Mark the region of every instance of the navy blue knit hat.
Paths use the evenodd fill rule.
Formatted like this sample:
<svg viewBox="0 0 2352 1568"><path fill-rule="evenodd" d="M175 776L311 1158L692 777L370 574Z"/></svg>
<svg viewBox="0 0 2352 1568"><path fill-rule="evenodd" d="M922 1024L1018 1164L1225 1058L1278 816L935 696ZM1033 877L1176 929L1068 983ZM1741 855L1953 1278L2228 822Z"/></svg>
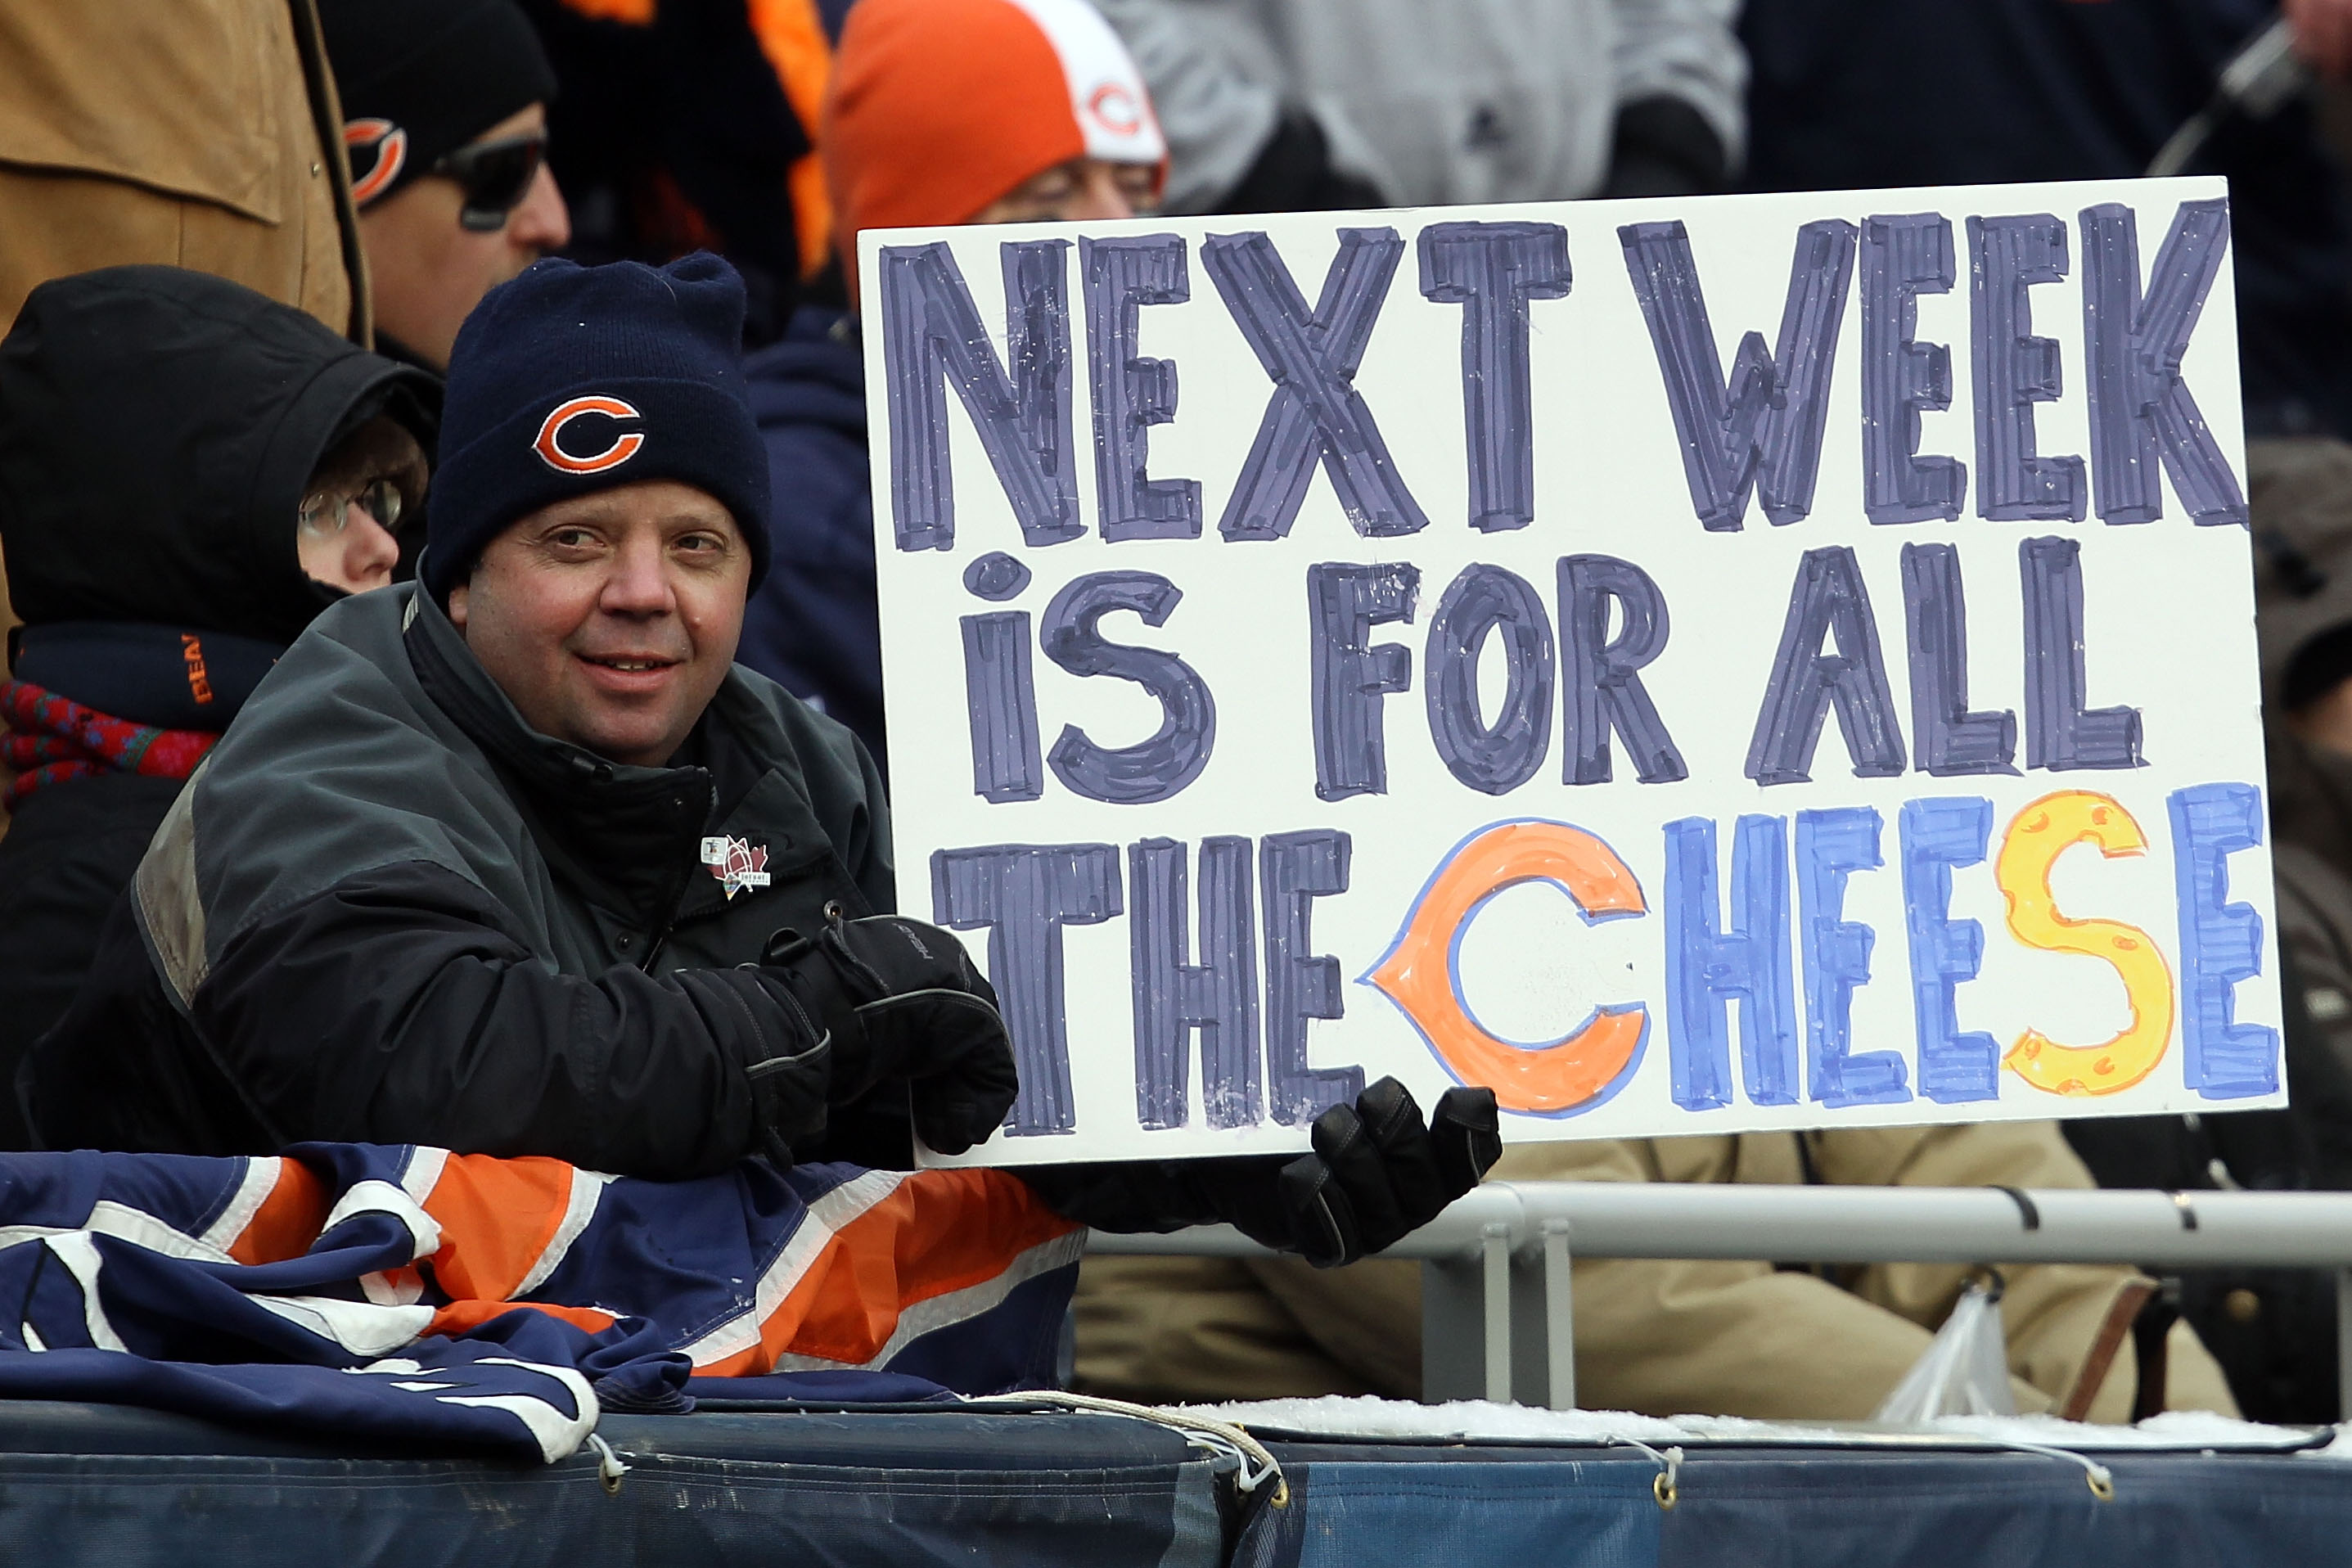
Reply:
<svg viewBox="0 0 2352 1568"><path fill-rule="evenodd" d="M658 269L629 260L589 268L562 258L542 259L488 295L463 324L453 350L421 572L424 587L436 604L467 575L486 546L517 519L555 502L625 483L668 479L701 489L730 510L750 549L754 588L769 567L769 472L766 453L749 407L740 348L746 298L740 278L723 259L699 252Z"/></svg>

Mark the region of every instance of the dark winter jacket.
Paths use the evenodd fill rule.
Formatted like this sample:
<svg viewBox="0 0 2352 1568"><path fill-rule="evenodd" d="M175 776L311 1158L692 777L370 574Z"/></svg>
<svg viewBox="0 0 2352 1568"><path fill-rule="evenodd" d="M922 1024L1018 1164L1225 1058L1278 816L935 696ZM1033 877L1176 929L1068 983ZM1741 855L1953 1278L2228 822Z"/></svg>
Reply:
<svg viewBox="0 0 2352 1568"><path fill-rule="evenodd" d="M855 731L874 756L883 758L882 687L862 350L851 318L813 307L796 313L786 339L747 358L745 370L751 405L769 453L772 480L772 567L748 607L738 661L768 676Z"/></svg>
<svg viewBox="0 0 2352 1568"><path fill-rule="evenodd" d="M334 440L379 411L391 412L429 445L439 394L436 380L355 348L307 315L230 282L179 268L127 266L52 281L34 291L0 349L0 527L14 607L26 623L13 658L14 677L131 723L210 731L223 731L278 651L341 592L310 581L299 565L295 521L307 479ZM19 802L0 851L0 1084L11 1079L26 1050L65 1010L95 948L100 930L183 781L109 773L43 786ZM0 1094L0 1149L29 1147L13 1094Z"/></svg>
<svg viewBox="0 0 2352 1568"><path fill-rule="evenodd" d="M856 918L891 902L890 853L878 776L851 735L754 674L732 670L672 767L621 765L529 729L440 611L405 584L337 605L292 647L166 818L72 1011L38 1047L21 1082L36 1132L49 1145L218 1153L273 1152L298 1139L427 1143L471 1152L552 1155L595 1170L664 1178L710 1173L762 1147L763 1133L825 1094L823 1047L783 1060L780 1042L797 1040L781 984L752 966L778 928L814 929L830 903ZM772 880L729 897L700 852L709 835L744 839Z"/></svg>
<svg viewBox="0 0 2352 1568"><path fill-rule="evenodd" d="M2171 133L2212 97L2221 64L2278 13L2270 0L1746 0L1739 28L1752 62L1748 187L1759 190L1838 190L2140 175ZM2229 176L2242 386L2250 436L2325 431L2352 437L2352 235L2337 169L2320 149L2308 109L2296 103L2267 121L2227 121L2188 172Z"/></svg>

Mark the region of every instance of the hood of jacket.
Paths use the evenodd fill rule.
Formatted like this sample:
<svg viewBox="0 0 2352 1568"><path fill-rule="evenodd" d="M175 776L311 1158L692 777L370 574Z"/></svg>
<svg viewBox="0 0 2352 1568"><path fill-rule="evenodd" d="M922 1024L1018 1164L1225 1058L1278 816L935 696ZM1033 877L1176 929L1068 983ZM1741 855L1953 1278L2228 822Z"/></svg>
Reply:
<svg viewBox="0 0 2352 1568"><path fill-rule="evenodd" d="M863 352L856 320L841 311L805 306L794 314L784 338L746 358L745 374L752 414L763 431L777 426L814 424L828 426L863 444L866 435L866 414Z"/></svg>
<svg viewBox="0 0 2352 1568"><path fill-rule="evenodd" d="M295 518L312 469L340 437L380 411L402 421L430 452L441 392L434 376L357 348L307 315L234 283L177 268L138 266L108 268L46 283L33 292L0 348L0 531L13 608L29 625L72 621L156 622L288 643L342 592L308 578L299 562Z"/></svg>

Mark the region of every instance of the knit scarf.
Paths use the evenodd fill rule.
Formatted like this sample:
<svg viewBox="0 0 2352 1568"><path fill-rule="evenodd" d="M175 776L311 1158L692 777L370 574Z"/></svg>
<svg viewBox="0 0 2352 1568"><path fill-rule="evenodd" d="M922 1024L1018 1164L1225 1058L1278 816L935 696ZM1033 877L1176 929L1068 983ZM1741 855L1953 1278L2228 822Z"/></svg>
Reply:
<svg viewBox="0 0 2352 1568"><path fill-rule="evenodd" d="M0 738L0 763L16 775L0 796L0 805L13 811L20 801L37 789L59 782L112 773L177 778L186 778L219 738L219 731L167 729L120 720L23 680L0 683L0 720L5 720L7 732Z"/></svg>

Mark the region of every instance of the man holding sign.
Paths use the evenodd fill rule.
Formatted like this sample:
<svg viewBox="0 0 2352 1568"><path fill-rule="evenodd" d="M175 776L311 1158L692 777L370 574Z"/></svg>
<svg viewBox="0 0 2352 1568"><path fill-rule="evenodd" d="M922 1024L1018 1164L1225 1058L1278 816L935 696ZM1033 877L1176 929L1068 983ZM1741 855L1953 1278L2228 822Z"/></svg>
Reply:
<svg viewBox="0 0 2352 1568"><path fill-rule="evenodd" d="M1371 1077L1491 1084L1517 1141L1594 1142L1546 1157L1547 1173L1729 1180L1759 1167L1843 1180L2088 1184L2049 1118L2276 1105L2281 1096L2228 307L2226 204L2210 183L1570 206L866 235L862 255L886 641L894 735L963 738L969 765L901 779L901 825L929 856L901 894L985 940L1024 1072L994 1161L1297 1147L1298 1128ZM2117 1415L2131 1406L2129 1271L2048 1269L2012 1286L2018 1370L2042 1403ZM1899 1368L1958 1288L1957 1273L1885 1287L1881 1363ZM1290 1311L1311 1339L1346 1315L1345 1287ZM1721 1345L1738 1302L1687 1327ZM1202 1370L1181 1337L1165 1364Z"/></svg>
<svg viewBox="0 0 2352 1568"><path fill-rule="evenodd" d="M993 992L950 932L893 915L889 818L872 765L849 733L731 661L747 595L765 566L766 465L741 391L742 284L723 261L699 255L661 268L542 262L491 294L457 339L419 584L347 600L290 649L160 829L75 1007L29 1063L25 1094L37 1132L49 1146L262 1154L307 1139L421 1143L666 1179L717 1173L748 1157L907 1165L917 1146L955 1154L990 1136L1014 1099L1017 1080ZM1150 1229L1221 1218L1328 1264L1388 1245L1468 1188L1495 1156L1492 1097L1465 1089L1440 1100L1430 1126L1401 1085L1381 1082L1318 1124L1316 1154L1168 1165L1066 1167L988 1184L1001 1219L1039 1201L1081 1224Z"/></svg>

